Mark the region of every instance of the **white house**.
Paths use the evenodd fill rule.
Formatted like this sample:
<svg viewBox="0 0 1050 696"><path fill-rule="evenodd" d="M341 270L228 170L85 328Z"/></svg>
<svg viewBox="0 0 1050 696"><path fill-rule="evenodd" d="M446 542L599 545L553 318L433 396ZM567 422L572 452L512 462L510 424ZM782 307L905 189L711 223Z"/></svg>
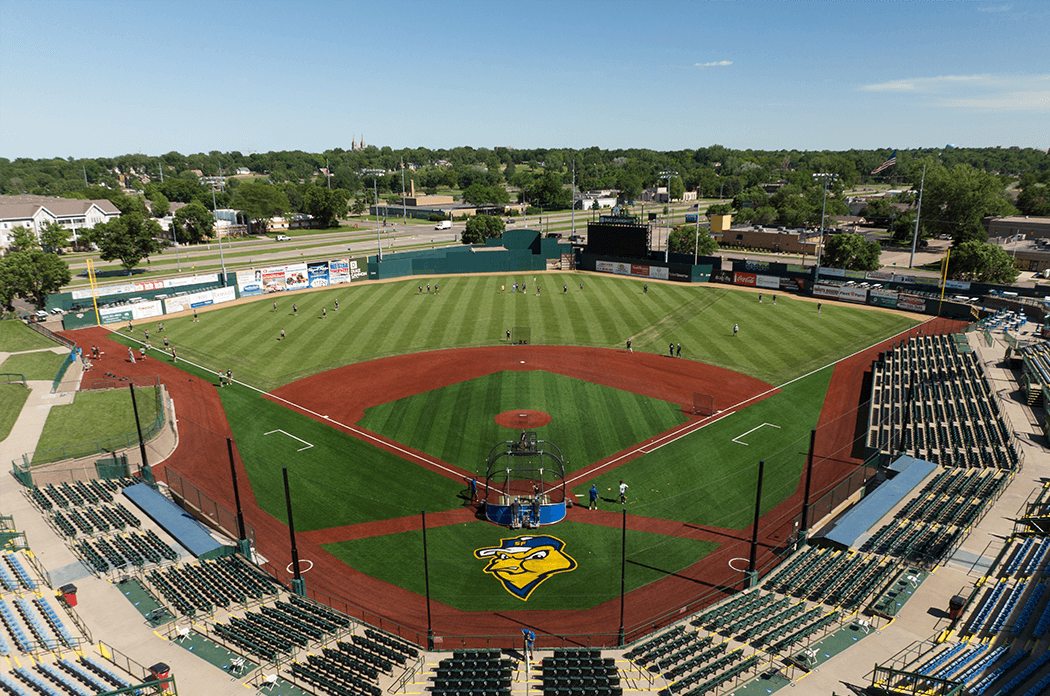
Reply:
<svg viewBox="0 0 1050 696"><path fill-rule="evenodd" d="M92 228L98 224L120 216L120 211L109 200L83 200L31 195L17 195L13 196L0 196L0 249L8 249L12 244L11 230L22 225L31 231L39 238L41 230L50 222L55 222L72 231L74 240L79 231Z"/></svg>

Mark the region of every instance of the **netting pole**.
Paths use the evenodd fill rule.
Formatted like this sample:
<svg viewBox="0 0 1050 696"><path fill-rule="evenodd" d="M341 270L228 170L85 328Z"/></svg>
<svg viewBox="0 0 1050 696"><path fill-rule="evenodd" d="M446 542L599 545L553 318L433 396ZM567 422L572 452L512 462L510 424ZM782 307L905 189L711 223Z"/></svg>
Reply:
<svg viewBox="0 0 1050 696"><path fill-rule="evenodd" d="M141 424L136 402L134 387L134 383L129 383L129 386L138 436L141 458L141 466L140 470L145 481L155 490L158 488L148 463L146 449L142 434Z"/></svg>
<svg viewBox="0 0 1050 696"><path fill-rule="evenodd" d="M292 510L292 505L287 471L287 467L283 467L283 478L285 491L287 515L290 535L292 562L293 567L292 592L301 597L306 597L306 590L305 583L301 576L297 545Z"/></svg>
<svg viewBox="0 0 1050 696"><path fill-rule="evenodd" d="M426 531L425 510L421 510L421 515L423 554L424 571L428 629L427 636L428 650L434 651L434 636L432 626L431 604L429 582L429 570Z"/></svg>
<svg viewBox="0 0 1050 696"><path fill-rule="evenodd" d="M810 502L811 485L814 455L815 446L816 428L811 429L810 445L809 447L802 513L801 527L799 531L799 541L804 540L808 532L808 521Z"/></svg>
<svg viewBox="0 0 1050 696"><path fill-rule="evenodd" d="M625 579L626 557L626 507L622 508L622 542L621 565L621 582L620 605L620 622L618 634L618 646L621 647L625 645L624 617L625 599Z"/></svg>
<svg viewBox="0 0 1050 696"><path fill-rule="evenodd" d="M759 521L761 513L761 507L762 487L765 461L760 459L758 471L758 479L756 489L756 498L754 518L752 538L750 551L749 566L747 573L749 581L748 587L754 587L757 583L757 573L756 569Z"/></svg>
<svg viewBox="0 0 1050 696"><path fill-rule="evenodd" d="M238 530L237 548L240 553L250 560L252 559L250 544L247 540L243 512L239 492L239 488L237 475L233 453L233 445L232 438L227 437L226 440L235 500L236 511Z"/></svg>

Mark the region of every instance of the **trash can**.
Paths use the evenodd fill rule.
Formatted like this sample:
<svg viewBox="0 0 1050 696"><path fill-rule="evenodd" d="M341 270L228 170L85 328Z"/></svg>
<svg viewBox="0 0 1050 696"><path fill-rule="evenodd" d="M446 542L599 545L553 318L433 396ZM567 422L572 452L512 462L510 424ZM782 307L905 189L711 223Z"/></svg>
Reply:
<svg viewBox="0 0 1050 696"><path fill-rule="evenodd" d="M147 668L154 679L159 681L167 679L170 675L170 667L165 663L159 662ZM166 682L162 685L166 688L168 684Z"/></svg>
<svg viewBox="0 0 1050 696"><path fill-rule="evenodd" d="M64 600L69 607L77 607L77 587L72 584L67 584L60 587L61 592Z"/></svg>
<svg viewBox="0 0 1050 696"><path fill-rule="evenodd" d="M951 598L949 604L949 615L951 620L957 620L961 615L967 603L967 597L962 595L956 595Z"/></svg>

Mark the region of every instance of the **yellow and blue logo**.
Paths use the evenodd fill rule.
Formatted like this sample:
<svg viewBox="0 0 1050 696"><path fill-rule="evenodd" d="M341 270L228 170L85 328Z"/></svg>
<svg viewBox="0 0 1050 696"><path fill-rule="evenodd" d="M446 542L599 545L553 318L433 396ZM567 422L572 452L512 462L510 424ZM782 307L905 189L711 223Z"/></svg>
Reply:
<svg viewBox="0 0 1050 696"><path fill-rule="evenodd" d="M577 562L563 551L565 542L552 536L543 535L538 536L520 536L510 539L502 539L500 547L488 547L475 550L474 554L477 559L489 559L484 572L496 577L507 591L525 602L535 589L553 575L576 570Z"/></svg>

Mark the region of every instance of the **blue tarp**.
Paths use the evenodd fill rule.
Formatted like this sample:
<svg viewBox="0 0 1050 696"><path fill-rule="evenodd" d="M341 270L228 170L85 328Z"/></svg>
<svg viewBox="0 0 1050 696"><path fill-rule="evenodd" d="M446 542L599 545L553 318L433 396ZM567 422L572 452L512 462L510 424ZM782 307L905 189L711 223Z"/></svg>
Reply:
<svg viewBox="0 0 1050 696"><path fill-rule="evenodd" d="M222 546L209 533L206 528L185 511L144 483L140 483L123 489L123 494L166 531L192 554L197 557L220 550Z"/></svg>
<svg viewBox="0 0 1050 696"><path fill-rule="evenodd" d="M833 527L823 538L846 547L851 547L861 535L865 533L938 467L937 465L905 455L900 457L890 465L889 470L896 473L892 477L885 481L859 503L833 523Z"/></svg>

